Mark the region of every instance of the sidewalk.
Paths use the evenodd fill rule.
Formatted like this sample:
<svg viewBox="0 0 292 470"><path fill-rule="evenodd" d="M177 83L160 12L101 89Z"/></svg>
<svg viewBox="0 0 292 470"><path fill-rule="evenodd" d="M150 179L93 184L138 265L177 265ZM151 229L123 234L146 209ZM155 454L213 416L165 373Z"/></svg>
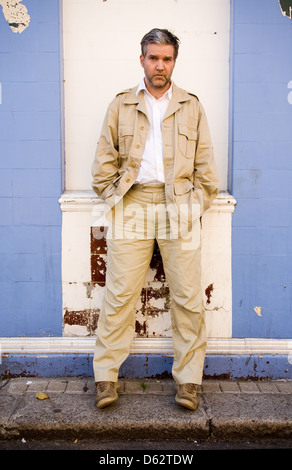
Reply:
<svg viewBox="0 0 292 470"><path fill-rule="evenodd" d="M292 440L292 381L265 381L253 382L245 381L205 380L199 390L199 407L194 413L176 405L174 398L174 384L173 380L139 379L120 379L121 391L118 403L101 411L95 405L95 386L93 378L82 377L48 378L24 378L6 379L0 382L0 439L68 439L167 440L203 440L212 437L219 440L248 439L252 440L278 438ZM39 392L46 394L37 398Z"/></svg>

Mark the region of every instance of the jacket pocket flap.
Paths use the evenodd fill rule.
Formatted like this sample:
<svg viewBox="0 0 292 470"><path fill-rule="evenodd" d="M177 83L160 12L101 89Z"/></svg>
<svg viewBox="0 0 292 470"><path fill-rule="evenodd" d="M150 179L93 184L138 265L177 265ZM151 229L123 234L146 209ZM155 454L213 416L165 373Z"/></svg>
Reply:
<svg viewBox="0 0 292 470"><path fill-rule="evenodd" d="M194 129L189 128L187 125L183 124L179 124L179 134L184 135L189 139L187 140L197 140L197 131Z"/></svg>
<svg viewBox="0 0 292 470"><path fill-rule="evenodd" d="M194 189L194 187L191 181L187 180L188 181L174 183L174 191L175 195L182 195L187 193L193 189Z"/></svg>
<svg viewBox="0 0 292 470"><path fill-rule="evenodd" d="M129 136L133 136L134 134L134 128L130 126L120 126L119 130L119 134L120 138L122 137Z"/></svg>

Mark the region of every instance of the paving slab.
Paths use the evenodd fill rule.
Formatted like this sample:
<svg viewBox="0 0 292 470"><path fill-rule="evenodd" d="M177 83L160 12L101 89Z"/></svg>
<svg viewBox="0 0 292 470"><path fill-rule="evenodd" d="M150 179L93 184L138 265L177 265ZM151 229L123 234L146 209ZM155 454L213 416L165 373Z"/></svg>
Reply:
<svg viewBox="0 0 292 470"><path fill-rule="evenodd" d="M7 424L8 424L10 419L14 412L16 407L19 400L20 399L16 396L9 395L5 396L5 395L0 397L0 438L5 438L14 434L10 431L6 432Z"/></svg>
<svg viewBox="0 0 292 470"><path fill-rule="evenodd" d="M181 439L190 437L200 439L209 437L209 419L206 413L202 402L195 413L179 408L174 400L165 395L121 395L118 403L109 408L102 410L96 408L93 395L82 395L78 394L70 395L57 393L52 393L47 400L37 400L33 394L28 394L21 399L5 427L5 436L14 436L18 433L19 437L29 438L48 438L57 437L78 438L137 439L170 439L175 435L177 439Z"/></svg>
<svg viewBox="0 0 292 470"><path fill-rule="evenodd" d="M245 437L254 438L269 438L273 437L282 438L292 438L292 394L253 393L249 392L247 393L233 394L232 398L226 394L209 394L205 396L206 403L210 420L210 425L213 435L220 439L236 439Z"/></svg>

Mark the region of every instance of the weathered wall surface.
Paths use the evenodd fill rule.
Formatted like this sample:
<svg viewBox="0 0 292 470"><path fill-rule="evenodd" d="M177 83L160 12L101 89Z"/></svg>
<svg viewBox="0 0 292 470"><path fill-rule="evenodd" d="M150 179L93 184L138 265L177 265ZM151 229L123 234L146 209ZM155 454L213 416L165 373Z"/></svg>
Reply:
<svg viewBox="0 0 292 470"><path fill-rule="evenodd" d="M62 334L61 241L61 213L58 202L62 189L61 119L62 113L62 106L60 98L60 41L59 2L55 0L45 1L30 0L22 2L1 0L0 6L0 199L0 336L53 336Z"/></svg>
<svg viewBox="0 0 292 470"><path fill-rule="evenodd" d="M64 0L64 22L61 16L63 8L60 0L0 0L0 359L0 372L55 375L92 373L91 360L106 269L106 245L102 228L105 224L96 216L97 203L90 190L90 167L106 106L116 92L136 84L141 77L139 44L142 34L154 26L171 27L181 38L182 44L174 78L178 84L198 94L207 111L219 166L222 190L228 189L238 202L233 216L234 199L223 192L211 211L204 216L202 237L204 274L203 287L209 337L205 370L208 376L221 375L233 377L291 377L292 371L292 262L291 249L292 111L291 0L215 0L211 2L179 0L126 0ZM131 357L123 370L127 375L163 373L171 368L171 338L168 291L159 254L155 252L137 308L136 339ZM66 165L62 164L62 144L66 151ZM63 98L63 70L65 81L65 94ZM153 7L157 21L153 24ZM62 133L64 116L66 133ZM60 44L64 41L64 54Z"/></svg>
<svg viewBox="0 0 292 470"><path fill-rule="evenodd" d="M60 200L63 216L62 240L63 244L62 278L63 286L63 335L68 336L93 336L96 332L99 313L104 291L107 262L106 232L108 222L104 214L104 205L91 191L85 192L65 191ZM235 201L229 194L222 192L208 212L203 216L201 237L203 274L202 279L208 336L218 338L231 338L232 322L231 256L231 220ZM156 245L136 311L136 336L146 338L171 338L171 323L169 290L159 250Z"/></svg>
<svg viewBox="0 0 292 470"><path fill-rule="evenodd" d="M230 0L211 0L208 9L203 1L162 1L146 0L122 2L115 0L105 2L63 1L65 108L66 189L74 200L75 214L63 212L63 288L64 334L91 335L96 331L98 314L102 296L106 269L106 242L100 235L101 226L92 226L89 209L86 229L84 219L80 212L83 203L82 190L85 194L91 187L91 167L95 150L106 108L117 92L136 85L144 74L139 61L141 39L145 33L154 27L168 27L182 40L173 80L179 85L197 94L202 101L208 115L220 176L222 191L227 188L229 108L229 58ZM205 237L203 290L207 292L205 296L209 332L211 336L229 337L231 330L230 215L222 214L217 219L215 215L206 217ZM137 307L136 318L136 335L146 337L171 337L170 299L159 250L156 249ZM85 267L76 271L73 265L81 252L83 260L77 264ZM73 241L71 252L67 248L71 237ZM85 14L87 22L79 21ZM79 245L79 255L73 249ZM141 8L144 12L141 22ZM216 235L211 237L215 229Z"/></svg>
<svg viewBox="0 0 292 470"><path fill-rule="evenodd" d="M291 2L265 1L251 1L235 0L234 4L233 19L233 154L232 193L238 202L233 219L233 241L232 248L233 270L233 337L292 338L292 257L291 253L292 225L291 211L292 199L291 185L292 177L292 109L290 95L292 75L292 22L288 15ZM280 2L285 9L286 17L281 13Z"/></svg>

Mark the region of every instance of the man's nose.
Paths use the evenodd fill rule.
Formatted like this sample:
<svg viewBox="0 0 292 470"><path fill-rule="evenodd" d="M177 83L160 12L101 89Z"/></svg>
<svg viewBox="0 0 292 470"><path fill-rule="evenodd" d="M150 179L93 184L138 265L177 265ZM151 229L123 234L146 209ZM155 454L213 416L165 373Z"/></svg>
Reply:
<svg viewBox="0 0 292 470"><path fill-rule="evenodd" d="M157 63L157 69L159 70L163 70L164 66L162 59L161 61L160 59Z"/></svg>

